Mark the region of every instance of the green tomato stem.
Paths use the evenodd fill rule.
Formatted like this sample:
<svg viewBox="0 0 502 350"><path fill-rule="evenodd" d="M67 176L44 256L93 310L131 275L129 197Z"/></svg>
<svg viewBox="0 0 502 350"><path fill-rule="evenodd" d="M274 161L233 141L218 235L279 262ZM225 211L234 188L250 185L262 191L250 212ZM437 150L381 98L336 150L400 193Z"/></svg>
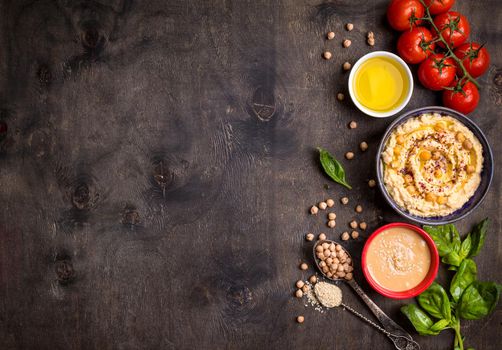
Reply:
<svg viewBox="0 0 502 350"><path fill-rule="evenodd" d="M424 7L426 12L426 16L423 19L427 20L432 26L438 35L438 38L442 41L446 48L450 57L458 63L462 70L464 75L462 79L465 78L473 83L477 87L479 88L479 84L468 72L465 68L461 60L454 54L452 49L449 44L444 38L441 32L435 24L431 15L428 7L423 0L419 0Z"/></svg>

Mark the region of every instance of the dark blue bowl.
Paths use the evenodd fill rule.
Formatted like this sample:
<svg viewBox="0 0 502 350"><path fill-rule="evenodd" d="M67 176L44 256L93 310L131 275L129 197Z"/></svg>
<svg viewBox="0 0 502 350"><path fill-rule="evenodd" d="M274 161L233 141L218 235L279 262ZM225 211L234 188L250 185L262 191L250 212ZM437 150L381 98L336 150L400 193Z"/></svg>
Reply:
<svg viewBox="0 0 502 350"><path fill-rule="evenodd" d="M397 118L387 129L381 141L378 149L376 162L377 166L377 173L378 185L384 197L391 207L401 215L409 219L422 224L433 225L442 225L454 222L463 218L470 214L482 201L486 195L491 184L493 176L493 157L491 149L484 134L477 125L464 115L454 110L448 108L437 106L429 106L409 111ZM430 217L422 217L411 214L403 208L396 204L393 199L388 193L383 181L383 167L381 155L390 134L394 128L409 119L425 113L439 113L443 115L448 115L458 120L471 130L480 142L483 148L483 155L484 159L483 168L481 175L481 182L478 188L474 194L464 206L456 211L446 216Z"/></svg>

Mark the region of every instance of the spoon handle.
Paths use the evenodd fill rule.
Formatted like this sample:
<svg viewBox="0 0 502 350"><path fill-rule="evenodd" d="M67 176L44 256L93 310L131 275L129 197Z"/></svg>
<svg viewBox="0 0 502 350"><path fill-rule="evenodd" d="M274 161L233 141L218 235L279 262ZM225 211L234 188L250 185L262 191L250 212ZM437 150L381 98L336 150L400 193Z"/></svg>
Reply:
<svg viewBox="0 0 502 350"><path fill-rule="evenodd" d="M347 281L349 285L350 285L366 304L374 315L380 322L385 330L394 335L403 337L413 342L412 336L396 323L379 308L368 296L357 283L354 279Z"/></svg>

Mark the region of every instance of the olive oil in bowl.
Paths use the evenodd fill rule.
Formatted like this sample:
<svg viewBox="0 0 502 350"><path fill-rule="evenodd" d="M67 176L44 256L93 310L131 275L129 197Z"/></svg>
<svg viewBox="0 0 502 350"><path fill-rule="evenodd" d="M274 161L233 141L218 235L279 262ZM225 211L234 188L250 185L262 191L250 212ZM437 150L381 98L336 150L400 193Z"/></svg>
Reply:
<svg viewBox="0 0 502 350"><path fill-rule="evenodd" d="M365 113L371 116L378 117L386 117L394 114L400 111L408 102L411 97L413 82L411 73L407 65L400 58L393 54L388 52L381 51L371 53L362 57L354 66L349 78L349 91L352 99L358 108Z"/></svg>

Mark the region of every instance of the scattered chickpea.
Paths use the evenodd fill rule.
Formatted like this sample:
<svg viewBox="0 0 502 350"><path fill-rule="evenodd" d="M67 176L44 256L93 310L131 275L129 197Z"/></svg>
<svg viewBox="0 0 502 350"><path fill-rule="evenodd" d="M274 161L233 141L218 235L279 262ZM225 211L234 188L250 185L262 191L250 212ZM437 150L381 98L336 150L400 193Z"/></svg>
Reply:
<svg viewBox="0 0 502 350"><path fill-rule="evenodd" d="M396 138L396 143L400 145L404 144L405 140L404 136L402 135L398 135Z"/></svg>
<svg viewBox="0 0 502 350"><path fill-rule="evenodd" d="M326 50L323 54L323 58L327 60L329 60L333 57L332 56L331 52L327 51Z"/></svg>
<svg viewBox="0 0 502 350"><path fill-rule="evenodd" d="M355 121L351 121L349 124L349 128L352 129L358 128L357 127L357 122Z"/></svg>
<svg viewBox="0 0 502 350"><path fill-rule="evenodd" d="M319 208L318 207L314 205L314 206L311 207L310 212L313 215L317 215L317 214L319 210Z"/></svg>
<svg viewBox="0 0 502 350"><path fill-rule="evenodd" d="M324 233L320 233L322 234L319 234L318 239L321 240L326 240L326 235Z"/></svg>
<svg viewBox="0 0 502 350"><path fill-rule="evenodd" d="M347 71L351 69L351 64L348 62L344 62L342 67L343 67L344 70Z"/></svg>
<svg viewBox="0 0 502 350"><path fill-rule="evenodd" d="M371 188L372 188L376 186L376 181L374 179L370 179L368 182L368 186Z"/></svg>
<svg viewBox="0 0 502 350"><path fill-rule="evenodd" d="M331 220L335 220L336 218L336 214L332 212L333 213L329 213L328 215L328 219Z"/></svg>
<svg viewBox="0 0 502 350"><path fill-rule="evenodd" d="M327 227L333 228L337 225L336 224L335 220L329 220L327 224L329 226Z"/></svg>
<svg viewBox="0 0 502 350"><path fill-rule="evenodd" d="M375 42L374 33L371 31L367 33L367 41L368 45L373 46L374 46Z"/></svg>
<svg viewBox="0 0 502 350"><path fill-rule="evenodd" d="M348 197L342 197L344 198L340 198L342 199L340 200L343 205L344 205L348 204L349 200Z"/></svg>
<svg viewBox="0 0 502 350"><path fill-rule="evenodd" d="M343 93L338 93L337 95L337 99L340 101L343 101L345 97Z"/></svg>
<svg viewBox="0 0 502 350"><path fill-rule="evenodd" d="M305 284L301 289L303 293L307 293L309 290L309 286Z"/></svg>
<svg viewBox="0 0 502 350"><path fill-rule="evenodd" d="M350 237L348 232L346 231L342 233L341 238L343 241L347 241Z"/></svg>
<svg viewBox="0 0 502 350"><path fill-rule="evenodd" d="M318 205L319 209L324 210L327 208L327 203L325 202L320 202Z"/></svg>
<svg viewBox="0 0 502 350"><path fill-rule="evenodd" d="M329 208L333 207L335 203L333 199L329 198L331 199L327 199L326 202L326 203Z"/></svg>
<svg viewBox="0 0 502 350"><path fill-rule="evenodd" d="M302 270L306 270L308 269L308 265L306 263L302 263L300 266L301 271Z"/></svg>
<svg viewBox="0 0 502 350"><path fill-rule="evenodd" d="M361 213L363 210L362 206L361 205L357 205L355 208L355 210L357 213Z"/></svg>
<svg viewBox="0 0 502 350"><path fill-rule="evenodd" d="M303 293L301 289L297 289L295 293L295 295L297 298L301 298L303 295Z"/></svg>
<svg viewBox="0 0 502 350"><path fill-rule="evenodd" d="M447 198L443 196L438 196L436 200L436 201L439 205L446 204L447 200Z"/></svg>
<svg viewBox="0 0 502 350"><path fill-rule="evenodd" d="M412 185L408 186L407 185L406 189L409 193L411 195L416 195L418 193L416 187Z"/></svg>
<svg viewBox="0 0 502 350"><path fill-rule="evenodd" d="M297 322L301 324L302 323L303 323L305 319L304 316L298 316L296 319Z"/></svg>
<svg viewBox="0 0 502 350"><path fill-rule="evenodd" d="M327 39L330 40L334 39L335 35L335 33L331 31L327 33Z"/></svg>
<svg viewBox="0 0 502 350"><path fill-rule="evenodd" d="M428 192L425 196L426 201L433 202L435 202L437 198L438 197L434 194L430 192Z"/></svg>
<svg viewBox="0 0 502 350"><path fill-rule="evenodd" d="M350 160L354 158L354 153L352 152L347 152L345 155L346 159Z"/></svg>
<svg viewBox="0 0 502 350"><path fill-rule="evenodd" d="M347 39L345 39L342 44L343 44L344 49L345 48L348 48L351 44L351 40Z"/></svg>
<svg viewBox="0 0 502 350"><path fill-rule="evenodd" d="M467 173L469 173L470 174L475 172L475 167L472 165L468 165L466 168Z"/></svg>
<svg viewBox="0 0 502 350"><path fill-rule="evenodd" d="M300 280L298 280L295 285L296 285L297 288L301 288L305 285L304 281Z"/></svg>
<svg viewBox="0 0 502 350"><path fill-rule="evenodd" d="M314 234L310 233L309 232L306 236L306 240L309 241L313 241L314 237L315 238Z"/></svg>
<svg viewBox="0 0 502 350"><path fill-rule="evenodd" d="M354 27L355 26L351 23L347 23L346 26L346 30L348 31L352 31Z"/></svg>
<svg viewBox="0 0 502 350"><path fill-rule="evenodd" d="M430 151L426 150L422 151L421 151L419 155L420 159L425 161L431 159L432 155Z"/></svg>
<svg viewBox="0 0 502 350"><path fill-rule="evenodd" d="M460 142L464 142L466 138L464 134L460 132L457 132L455 136L456 140Z"/></svg>
<svg viewBox="0 0 502 350"><path fill-rule="evenodd" d="M364 142L361 142L359 146L360 146L361 151L365 152L368 148L368 144L367 143L363 141Z"/></svg>
<svg viewBox="0 0 502 350"><path fill-rule="evenodd" d="M473 148L473 145L471 141L467 140L465 140L462 144L462 145L465 149L470 150Z"/></svg>
<svg viewBox="0 0 502 350"><path fill-rule="evenodd" d="M358 225L357 221L354 220L350 222L349 225L350 227L354 229L358 227Z"/></svg>
<svg viewBox="0 0 502 350"><path fill-rule="evenodd" d="M366 230L367 226L366 222L362 222L359 224L359 228L362 230Z"/></svg>
<svg viewBox="0 0 502 350"><path fill-rule="evenodd" d="M359 237L359 233L357 231L353 231L351 232L351 236L353 239L357 239Z"/></svg>
<svg viewBox="0 0 502 350"><path fill-rule="evenodd" d="M309 282L313 284L317 282L317 277L314 275L313 275L309 277Z"/></svg>

